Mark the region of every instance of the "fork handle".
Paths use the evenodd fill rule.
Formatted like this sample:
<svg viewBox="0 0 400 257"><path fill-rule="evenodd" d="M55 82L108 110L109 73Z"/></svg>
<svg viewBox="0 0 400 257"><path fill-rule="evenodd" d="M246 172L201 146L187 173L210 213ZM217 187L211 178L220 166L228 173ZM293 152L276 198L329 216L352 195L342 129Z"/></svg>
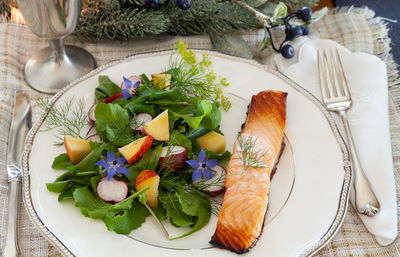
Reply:
<svg viewBox="0 0 400 257"><path fill-rule="evenodd" d="M372 189L371 185L367 177L366 177L361 164L358 157L353 140L351 131L348 122L346 112L342 109L339 113L341 117L347 137L350 150L353 172L354 170L354 180L355 198L355 202L356 208L358 213L367 215L368 216L374 216L380 209L380 205L378 200Z"/></svg>
<svg viewBox="0 0 400 257"><path fill-rule="evenodd" d="M19 250L17 236L18 215L20 191L20 185L21 183L19 179L13 179L9 181L9 191L8 212L8 216L7 231L5 248L4 249L1 256L4 257L15 257L19 255Z"/></svg>

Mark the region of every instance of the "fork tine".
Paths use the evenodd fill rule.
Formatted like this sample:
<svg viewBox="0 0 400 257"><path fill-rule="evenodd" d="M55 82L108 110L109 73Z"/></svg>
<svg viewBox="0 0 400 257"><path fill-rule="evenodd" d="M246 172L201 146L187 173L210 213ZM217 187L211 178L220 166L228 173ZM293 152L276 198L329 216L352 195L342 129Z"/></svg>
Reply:
<svg viewBox="0 0 400 257"><path fill-rule="evenodd" d="M326 81L324 80L323 71L322 62L321 58L322 58L319 50L317 50L317 52L318 67L319 75L320 84L321 90L322 98L325 102L325 99L327 99L327 94Z"/></svg>
<svg viewBox="0 0 400 257"><path fill-rule="evenodd" d="M332 72L334 84L333 82L333 88L335 91L337 96L343 95L344 94L341 88L339 81L337 72L337 68L335 64L334 55L333 57L332 49L330 49L330 60Z"/></svg>
<svg viewBox="0 0 400 257"><path fill-rule="evenodd" d="M345 76L342 64L339 53L337 47L336 49L336 58L337 56L338 67L342 83L343 87L344 94L346 97L350 97L350 93L349 93L347 81Z"/></svg>
<svg viewBox="0 0 400 257"><path fill-rule="evenodd" d="M326 75L326 84L328 89L329 95L331 98L337 95L333 93L333 90L332 83L330 71L327 58L326 52L327 51L323 50L323 58L325 71L324 71Z"/></svg>

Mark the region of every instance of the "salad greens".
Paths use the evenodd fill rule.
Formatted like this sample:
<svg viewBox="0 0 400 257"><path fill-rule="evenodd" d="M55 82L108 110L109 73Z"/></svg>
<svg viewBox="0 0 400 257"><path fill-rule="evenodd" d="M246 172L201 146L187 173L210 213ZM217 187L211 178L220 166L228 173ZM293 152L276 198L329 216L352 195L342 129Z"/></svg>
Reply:
<svg viewBox="0 0 400 257"><path fill-rule="evenodd" d="M158 220L168 220L176 227L191 227L190 231L178 237L169 239L177 239L191 234L199 230L208 223L212 212L209 195L196 186L192 180L193 169L188 165L177 171L165 158L170 157L174 146L179 146L185 149L184 161L204 151L208 159L227 160L230 156L229 152L216 153L210 150L203 151L196 139L211 131L223 134L219 129L221 118L220 106L228 110L230 104L227 98L222 95L220 85L227 85L225 78L218 82L215 73L207 71L211 62L205 54L199 63L195 56L180 40L177 45L180 58L171 57L170 68L161 74L170 76L169 85L160 88L159 84L150 79L144 74L140 75L140 84L131 85L129 80L124 78L125 88L120 87L106 76L99 76L94 99L95 132L100 140L90 142L90 152L78 163L73 164L68 153L61 154L55 158L52 167L56 172L65 171L54 181L46 184L48 190L59 194L58 201L73 200L76 207L80 208L83 215L95 219L102 219L108 229L124 235L141 226L149 214L155 215ZM133 163L129 164L120 149L145 136L133 125L139 114L144 113L156 117L168 109L169 141L152 140L148 149ZM99 184L107 178L107 170L123 166L130 174L124 175L116 172L112 179L123 183L127 188L127 195L124 200L117 202L106 202L99 194ZM146 170L153 170L159 178L158 193L158 206L150 209L146 191L151 190L149 186L137 191L137 179L140 173ZM61 136L83 137L65 133ZM163 148L168 148L167 155L163 154ZM107 161L110 156L115 156L115 160ZM68 125L65 121L59 126Z"/></svg>

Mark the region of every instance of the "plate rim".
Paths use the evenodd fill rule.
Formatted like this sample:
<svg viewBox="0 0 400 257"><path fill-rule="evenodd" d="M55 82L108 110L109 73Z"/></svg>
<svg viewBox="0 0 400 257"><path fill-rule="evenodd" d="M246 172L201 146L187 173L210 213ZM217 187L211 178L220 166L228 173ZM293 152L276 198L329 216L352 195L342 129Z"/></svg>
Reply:
<svg viewBox="0 0 400 257"><path fill-rule="evenodd" d="M304 249L298 256L312 256L329 242L339 230L344 220L348 205L350 194L351 183L353 175L351 168L345 163L350 163L349 154L346 144L331 114L316 97L307 90L283 74L265 65L259 63L253 60L227 55L216 51L192 48L196 54L209 54L211 58L214 56L237 62L248 64L267 72L281 79L294 89L310 100L324 115L327 120L336 139L342 153L343 160L344 176L336 214L328 230L315 242ZM44 110L32 127L25 140L25 147L22 156L22 191L24 205L29 217L34 225L45 238L64 256L75 256L46 226L39 217L33 205L30 188L29 156L31 151L33 141L36 135L49 113ZM109 68L125 62L131 61L143 57L151 57L159 55L172 54L175 50L164 50L133 54L117 60L115 60L100 66L94 70L75 80L56 93L49 101L51 108L59 98L67 91L81 82L94 76Z"/></svg>

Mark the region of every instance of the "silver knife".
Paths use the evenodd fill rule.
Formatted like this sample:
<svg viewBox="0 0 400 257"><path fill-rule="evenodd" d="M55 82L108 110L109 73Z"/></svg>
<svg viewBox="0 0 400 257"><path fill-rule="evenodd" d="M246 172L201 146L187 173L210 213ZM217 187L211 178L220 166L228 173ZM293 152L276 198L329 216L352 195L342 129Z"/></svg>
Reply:
<svg viewBox="0 0 400 257"><path fill-rule="evenodd" d="M17 228L19 216L19 204L21 179L22 175L21 162L21 156L23 152L25 143L25 139L31 127L31 108L26 95L20 91L16 91L14 104L13 115L9 135L9 140L7 148L7 173L9 185L8 216L6 243L2 255L4 257L11 257L18 256L19 250L17 236Z"/></svg>

